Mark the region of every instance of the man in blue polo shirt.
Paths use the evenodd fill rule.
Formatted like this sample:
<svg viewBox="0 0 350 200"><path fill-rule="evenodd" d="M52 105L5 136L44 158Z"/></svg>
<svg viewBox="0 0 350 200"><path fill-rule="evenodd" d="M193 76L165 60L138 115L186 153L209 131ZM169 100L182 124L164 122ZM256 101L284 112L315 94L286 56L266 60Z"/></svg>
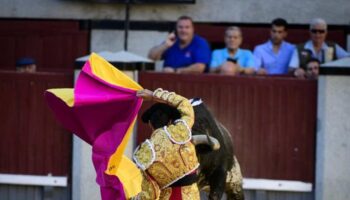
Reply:
<svg viewBox="0 0 350 200"><path fill-rule="evenodd" d="M149 58L155 60L160 60L164 59L164 65L163 72L189 73L202 73L208 71L208 65L210 61L210 49L208 44L206 40L199 36L194 34L194 29L193 22L191 18L187 16L182 16L177 20L176 27L176 33L170 33L167 37L165 41L161 44L154 47L149 51Z"/></svg>
<svg viewBox="0 0 350 200"><path fill-rule="evenodd" d="M256 70L258 74L287 74L288 72L289 63L293 54L294 48L295 50L295 46L283 40L287 37L287 25L288 27L287 21L281 18L277 18L272 21L272 25L270 35L270 40L263 44L256 46L254 50L255 62L256 66Z"/></svg>

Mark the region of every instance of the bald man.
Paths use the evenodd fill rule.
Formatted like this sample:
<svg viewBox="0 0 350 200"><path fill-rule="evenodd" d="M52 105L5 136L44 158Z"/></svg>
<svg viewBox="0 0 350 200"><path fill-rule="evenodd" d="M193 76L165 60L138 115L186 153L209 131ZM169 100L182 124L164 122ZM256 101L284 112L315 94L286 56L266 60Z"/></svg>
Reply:
<svg viewBox="0 0 350 200"><path fill-rule="evenodd" d="M241 73L246 74L255 74L254 65L254 56L250 50L243 49L239 48L242 43L243 39L241 28L234 26L226 28L224 39L226 48L214 50L212 54L212 58L210 66L210 71L229 75L237 75Z"/></svg>

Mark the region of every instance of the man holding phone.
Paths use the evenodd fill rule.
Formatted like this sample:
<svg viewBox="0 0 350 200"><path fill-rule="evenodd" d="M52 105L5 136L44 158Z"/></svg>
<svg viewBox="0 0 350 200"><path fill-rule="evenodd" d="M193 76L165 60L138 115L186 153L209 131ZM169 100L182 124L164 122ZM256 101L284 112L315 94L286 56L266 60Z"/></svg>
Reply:
<svg viewBox="0 0 350 200"><path fill-rule="evenodd" d="M191 18L187 16L182 16L178 18L176 25L176 31L169 34L166 39L163 43L152 48L149 52L148 57L154 60L164 60L164 65L163 72L188 73L202 73L208 71L208 65L210 61L210 49L208 44L206 40L198 35L194 34L194 29L193 22Z"/></svg>
<svg viewBox="0 0 350 200"><path fill-rule="evenodd" d="M228 27L225 32L225 37L224 37L226 48L214 50L212 54L212 58L210 66L210 71L213 72L230 75L237 75L242 73L245 74L255 74L254 65L254 58L252 52L249 50L239 48L242 42L242 33L239 27L232 26L234 27Z"/></svg>

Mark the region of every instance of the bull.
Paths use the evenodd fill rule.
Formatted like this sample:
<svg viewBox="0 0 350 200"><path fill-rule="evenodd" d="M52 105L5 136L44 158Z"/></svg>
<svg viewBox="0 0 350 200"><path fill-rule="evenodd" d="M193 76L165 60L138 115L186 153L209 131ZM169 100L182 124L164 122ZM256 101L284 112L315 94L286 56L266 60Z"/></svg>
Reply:
<svg viewBox="0 0 350 200"><path fill-rule="evenodd" d="M233 143L229 132L220 122L216 120L207 107L199 98L191 100L195 115L195 121L192 130L192 141L196 146L196 152L199 159L200 165L198 176L198 185L200 189L209 192L209 200L220 200L225 192L227 196L227 199L238 200L243 200L244 198L242 183L242 176L239 164L234 154L233 147ZM154 128L160 128L180 118L180 114L177 109L162 103L156 103L143 113L142 120L145 123L151 123Z"/></svg>

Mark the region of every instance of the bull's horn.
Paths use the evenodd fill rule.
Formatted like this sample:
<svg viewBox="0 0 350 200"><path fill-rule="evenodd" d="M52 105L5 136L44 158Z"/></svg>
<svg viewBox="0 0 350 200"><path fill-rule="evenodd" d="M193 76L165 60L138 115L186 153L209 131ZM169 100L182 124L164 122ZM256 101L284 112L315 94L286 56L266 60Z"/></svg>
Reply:
<svg viewBox="0 0 350 200"><path fill-rule="evenodd" d="M220 144L216 138L210 136L204 135L193 135L192 138L192 143L195 145L202 144L206 144L210 146L211 146L212 150L218 150L220 148Z"/></svg>

